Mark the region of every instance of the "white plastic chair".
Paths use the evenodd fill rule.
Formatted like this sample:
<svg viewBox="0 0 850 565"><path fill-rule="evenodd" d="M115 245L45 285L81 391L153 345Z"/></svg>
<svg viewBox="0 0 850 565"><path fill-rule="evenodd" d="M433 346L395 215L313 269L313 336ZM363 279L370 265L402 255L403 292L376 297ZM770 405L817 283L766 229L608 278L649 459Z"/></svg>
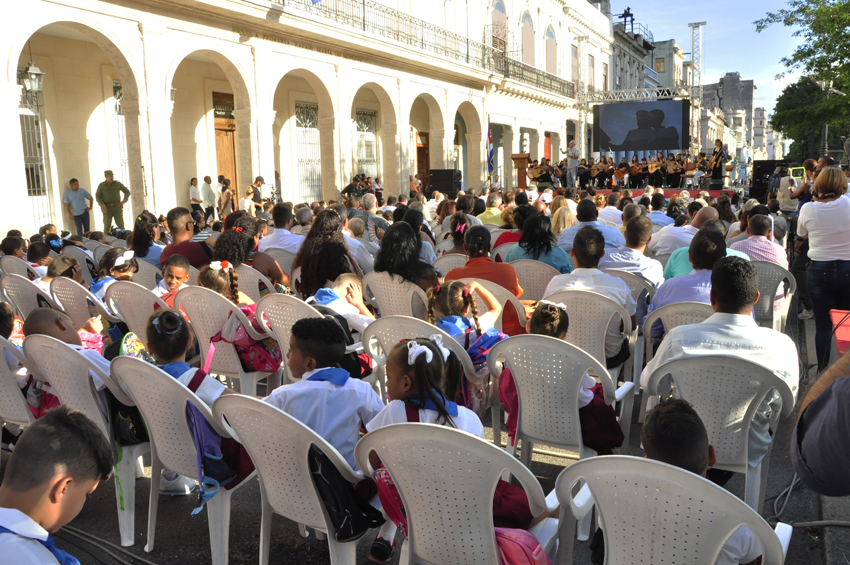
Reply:
<svg viewBox="0 0 850 565"><path fill-rule="evenodd" d="M275 293L266 296L257 303L255 314L261 328L274 338L283 352L288 350L292 326L299 320L305 318L320 318L324 316L314 308L296 297ZM289 378L289 371L285 361L281 366L283 379Z"/></svg>
<svg viewBox="0 0 850 565"><path fill-rule="evenodd" d="M239 307L226 298L210 289L199 287L188 287L178 291L174 301L175 309L183 309L199 344L202 363L206 360L211 340L224 326L230 315L237 316L249 335L254 339L260 340L270 336L256 332ZM233 344L220 341L215 344L215 352L208 372L219 375L239 379L239 392L252 396L256 395L257 382L272 375L273 373L254 371L249 372L244 369Z"/></svg>
<svg viewBox="0 0 850 565"><path fill-rule="evenodd" d="M137 262L139 267L139 271L133 275L132 281L151 291L155 289L158 283L157 276L161 276L161 272L157 270L154 266L147 262L137 258Z"/></svg>
<svg viewBox="0 0 850 565"><path fill-rule="evenodd" d="M84 281L87 286L90 286L93 279L92 273L97 270L98 266L94 261L83 249L78 247L75 245L65 247L62 251L62 253L66 253L74 257L79 263L81 267L82 275Z"/></svg>
<svg viewBox="0 0 850 565"><path fill-rule="evenodd" d="M512 293L503 287L491 281L482 279L470 278L457 279L466 285L475 282L490 292L502 306L502 311L495 322L495 328L502 332L503 328L503 319L505 309L511 307L516 311L517 317L522 326L526 318L525 308L521 301L515 297ZM478 294L477 303L479 314L485 313L483 302Z"/></svg>
<svg viewBox="0 0 850 565"><path fill-rule="evenodd" d="M662 264L662 267L666 267L667 263L669 260L671 256L671 254L660 254L662 255L657 255L653 256L654 259L658 261Z"/></svg>
<svg viewBox="0 0 850 565"><path fill-rule="evenodd" d="M107 288L104 301L112 311L116 312L126 324L130 332L134 333L147 348L147 329L148 321L157 306L164 309L170 309L167 304L149 290L132 281L117 281Z"/></svg>
<svg viewBox="0 0 850 565"><path fill-rule="evenodd" d="M92 251L96 263L99 265L105 253L109 251L112 247L108 245L100 244L98 242L98 246Z"/></svg>
<svg viewBox="0 0 850 565"><path fill-rule="evenodd" d="M605 343L609 324L618 314L623 324L623 336L629 336L632 332L631 318L625 309L608 297L588 291L572 290L564 290L551 295L546 299L555 303L562 303L566 306L569 318L569 326L566 338L567 342L577 346L593 356L602 366L606 367L606 352ZM621 366L609 372L614 380L618 376Z"/></svg>
<svg viewBox="0 0 850 565"><path fill-rule="evenodd" d="M509 242L492 249L490 256L493 261L499 261L504 262L508 252L518 242Z"/></svg>
<svg viewBox="0 0 850 565"><path fill-rule="evenodd" d="M605 536L605 563L611 565L673 563L715 563L727 539L741 526L747 526L757 539L762 551L764 565L782 565L792 535L792 526L779 522L773 531L763 518L724 489L699 476L677 467L649 459L624 456L608 456L582 460L564 469L555 482L555 492L561 505L558 563L564 565L573 563L573 533L577 520L587 515L595 505ZM581 481L585 484L574 496L573 491Z"/></svg>
<svg viewBox="0 0 850 565"><path fill-rule="evenodd" d="M363 473L353 470L333 446L306 426L284 412L260 400L239 395L225 395L218 398L212 406L213 417L247 450L258 472L262 504L262 513L260 535L260 565L269 564L271 530L273 514L278 514L301 525L312 528L327 535L331 563L344 565L356 563L357 542L342 543L335 541L335 532L315 487L308 463L308 452L313 444L328 457L345 480L354 483L364 479Z"/></svg>
<svg viewBox="0 0 850 565"><path fill-rule="evenodd" d="M375 470L369 462L369 455L373 450L378 455L395 483L406 512L409 536L401 550L400 563L462 563L466 565L484 564L491 565L499 562L493 522L493 495L496 484L504 471L510 472L519 482L527 494L532 515L537 516L556 507L546 498L538 480L525 466L502 450L477 437L459 430L439 425L418 423L407 423L388 426L372 431L360 440L355 449L355 460L366 475L373 476ZM546 518L530 529L547 553L552 552L555 546L558 523L554 518Z"/></svg>
<svg viewBox="0 0 850 565"><path fill-rule="evenodd" d="M198 286L198 277L200 270L192 266L190 266L188 271L189 277L187 284L189 286Z"/></svg>
<svg viewBox="0 0 850 565"><path fill-rule="evenodd" d="M771 262L759 261L752 262L758 273L760 297L754 306L756 322L761 326L771 328L780 332L784 331L790 305L797 288L796 279L788 270ZM779 290L784 288L784 281L788 281L789 286L782 309L778 311L774 311L775 295Z"/></svg>
<svg viewBox="0 0 850 565"><path fill-rule="evenodd" d="M39 280L41 277L28 263L21 259L11 255L8 255L0 257L0 274L16 274L27 278L30 280Z"/></svg>
<svg viewBox="0 0 850 565"><path fill-rule="evenodd" d="M120 248L127 249L127 241L119 238L116 238L110 242L110 245L115 248Z"/></svg>
<svg viewBox="0 0 850 565"><path fill-rule="evenodd" d="M543 262L529 259L524 259L511 262L510 264L514 267L520 285L523 289L522 300L540 300L544 298L545 291L552 278L561 274L558 270Z"/></svg>
<svg viewBox="0 0 850 565"><path fill-rule="evenodd" d="M652 225L653 229L653 234L657 233L666 226L664 226L659 224L654 224Z"/></svg>
<svg viewBox="0 0 850 565"><path fill-rule="evenodd" d="M454 241L452 237L439 241L435 247L435 254L439 254L440 252L447 251L451 250L454 246Z"/></svg>
<svg viewBox="0 0 850 565"><path fill-rule="evenodd" d="M365 238L359 237L361 238L355 238L363 245L373 258L376 257L379 250L379 245L373 242L372 242Z"/></svg>
<svg viewBox="0 0 850 565"><path fill-rule="evenodd" d="M491 242L494 243L498 240L499 236L504 233L514 231L510 229L504 229L498 228L494 230L493 229L490 233L491 237Z"/></svg>
<svg viewBox="0 0 850 565"><path fill-rule="evenodd" d="M663 326L665 335L674 328L679 326L700 323L714 314L714 308L709 304L694 302L682 302L668 305L658 309L649 314L644 321L642 338L645 346L645 357L644 348L636 347L633 378L637 392L640 387L640 378L644 364L643 360L649 363L654 355L653 350L652 327L656 320L660 320ZM649 395L644 393L642 397L638 418L639 423L643 423L646 414Z"/></svg>
<svg viewBox="0 0 850 565"><path fill-rule="evenodd" d="M296 255L286 250L278 248L267 248L264 252L271 256L274 260L275 259L283 271L288 276L290 276L292 269L292 265L295 259Z"/></svg>
<svg viewBox="0 0 850 565"><path fill-rule="evenodd" d="M260 283L264 284L270 293L275 293L275 287L267 277L252 267L242 263L236 270L239 284L239 290L244 293L256 303L261 299L259 287Z"/></svg>
<svg viewBox="0 0 850 565"><path fill-rule="evenodd" d="M114 441L107 419L103 411L105 400L94 388L90 376L90 372L98 376L118 401L130 407L135 403L110 376L102 372L82 354L64 343L46 335L31 335L24 340L23 349L26 365L35 378L49 383L50 387L61 403L86 413L110 442ZM140 457L151 451L151 445L146 442L121 448L121 460L114 465L115 483L121 545L127 547L135 544L135 479L143 475ZM158 495L158 487L154 492Z"/></svg>
<svg viewBox="0 0 850 565"><path fill-rule="evenodd" d="M113 314L103 302L87 289L68 277L56 277L50 281L50 289L55 301L71 319L77 329L82 328L92 316L99 314L112 323L122 321L119 317Z"/></svg>
<svg viewBox="0 0 850 565"><path fill-rule="evenodd" d="M193 404L222 437L230 437L228 431L221 426L204 403L184 385L155 366L136 358L118 357L112 361L111 370L117 381L129 391L147 425L150 437L151 455L151 479L146 553L154 549L155 534L161 476L163 468L191 477L198 477L197 453L191 431L186 418L187 403ZM227 565L229 556L229 540L231 497L236 490L248 482L252 474L233 489L219 488L217 494L206 503L211 550L211 562L215 565Z"/></svg>
<svg viewBox="0 0 850 565"><path fill-rule="evenodd" d="M714 355L687 358L668 362L658 367L649 377L646 393L653 396L669 393L666 376L671 376L675 385L675 395L688 401L700 416L707 430L709 441L715 448L717 459L715 468L746 474L746 482L744 502L759 513L763 504L769 463L770 449L756 468L748 466L748 440L754 414L771 390L776 389L781 399L781 410L770 414L770 426L775 438L780 416L788 417L794 409L795 391L782 379L761 365L735 357Z"/></svg>
<svg viewBox="0 0 850 565"><path fill-rule="evenodd" d="M83 243L84 247L90 251L94 252L98 247L102 245L100 242L90 239L84 239Z"/></svg>
<svg viewBox="0 0 850 565"><path fill-rule="evenodd" d="M467 261L467 255L453 253L444 255L436 260L433 264L433 267L444 277L453 268L465 266Z"/></svg>
<svg viewBox="0 0 850 565"><path fill-rule="evenodd" d="M386 272L373 271L365 276L362 281L363 295L367 301L376 305L381 317L392 316L410 316L424 319L427 309L428 299L426 293L416 284L405 280L399 276L392 275Z"/></svg>
<svg viewBox="0 0 850 565"><path fill-rule="evenodd" d="M300 292L297 288L300 284L301 280L301 265L292 269L292 272L290 278L290 287L292 292L297 296L303 298L307 297L302 296Z"/></svg>
<svg viewBox="0 0 850 565"><path fill-rule="evenodd" d="M22 320L25 320L28 315L34 310L40 307L39 298L43 299L50 308L59 309L54 302L53 297L46 293L26 277L11 273L4 275L0 280L0 291L9 301L18 312Z"/></svg>
<svg viewBox="0 0 850 565"><path fill-rule="evenodd" d="M18 383L14 374L9 368L7 363L3 360L0 364L0 421L25 426L35 423L35 418ZM0 358L4 358L6 350L15 357L22 366L27 367L26 358L20 350L4 338L0 337Z"/></svg>

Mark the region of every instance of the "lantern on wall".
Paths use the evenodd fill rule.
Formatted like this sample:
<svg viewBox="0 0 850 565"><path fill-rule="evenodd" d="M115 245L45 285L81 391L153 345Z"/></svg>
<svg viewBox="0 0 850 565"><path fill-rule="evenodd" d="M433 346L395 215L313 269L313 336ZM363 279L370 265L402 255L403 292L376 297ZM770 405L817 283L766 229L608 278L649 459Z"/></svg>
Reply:
<svg viewBox="0 0 850 565"><path fill-rule="evenodd" d="M26 92L38 93L42 92L43 87L44 73L38 68L34 62L29 62L27 67L24 71L23 81Z"/></svg>

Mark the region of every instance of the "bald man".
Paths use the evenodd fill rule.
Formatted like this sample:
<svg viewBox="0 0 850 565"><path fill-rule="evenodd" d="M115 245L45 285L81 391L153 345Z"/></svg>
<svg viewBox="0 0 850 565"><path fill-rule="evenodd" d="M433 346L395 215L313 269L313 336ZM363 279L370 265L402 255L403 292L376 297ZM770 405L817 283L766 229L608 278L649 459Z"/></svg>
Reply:
<svg viewBox="0 0 850 565"><path fill-rule="evenodd" d="M689 223L681 226L668 226L660 230L652 239L648 247L651 253L655 255L668 255L681 248L688 247L699 230L706 221L720 217L717 210L711 207L703 207L694 216Z"/></svg>

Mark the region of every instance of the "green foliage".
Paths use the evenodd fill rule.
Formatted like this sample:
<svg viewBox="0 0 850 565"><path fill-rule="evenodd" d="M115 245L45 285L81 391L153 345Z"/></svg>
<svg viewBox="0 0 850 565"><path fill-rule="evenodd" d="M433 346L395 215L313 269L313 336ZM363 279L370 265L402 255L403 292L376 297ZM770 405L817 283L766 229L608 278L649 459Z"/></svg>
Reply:
<svg viewBox="0 0 850 565"><path fill-rule="evenodd" d="M850 127L850 106L846 97L834 94L830 96L828 102L823 90L812 79L802 78L798 82L789 84L777 99L772 121L774 128L782 133L786 138L794 141L790 150L790 158L798 162L811 157L818 157L821 144L822 125L825 121L829 126L828 140L830 148L836 149L844 145L839 136L844 136ZM843 83L836 84L843 91L847 88L844 83L848 82L845 77Z"/></svg>

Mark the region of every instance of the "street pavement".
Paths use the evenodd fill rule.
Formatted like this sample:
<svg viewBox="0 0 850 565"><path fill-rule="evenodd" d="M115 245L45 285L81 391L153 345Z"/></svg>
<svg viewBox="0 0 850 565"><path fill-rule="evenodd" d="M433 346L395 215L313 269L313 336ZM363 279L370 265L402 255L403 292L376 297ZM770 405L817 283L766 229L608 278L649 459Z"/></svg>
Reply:
<svg viewBox="0 0 850 565"><path fill-rule="evenodd" d="M206 511L192 517L191 512L198 504L195 496L160 499L155 544L152 553L145 553L147 517L150 476L149 457L145 457L146 475L136 481L136 505L135 546L126 549L145 561L138 561L107 545L107 549L128 563L152 563L156 565L206 564L211 562ZM256 478L233 493L230 531L230 564L258 563L261 504L259 484ZM823 528L795 528L786 562L790 565L815 564L850 564L850 529L829 528L825 537ZM270 564L330 564L326 541L301 537L295 523L276 515L272 525ZM120 545L117 523L114 484L112 479L100 486L88 499L82 513L69 525L113 544ZM822 512L831 519L846 520L850 517L850 502L846 499L823 499L801 484L793 492L780 519L785 522L806 522L822 519ZM790 439L796 414L780 423L771 454L764 518L774 516L774 497L791 483L794 473L789 456ZM79 558L83 565L94 564L116 565L122 563L91 544L61 530L56 534L57 546ZM534 453L531 469L547 493L551 490L558 473L575 460ZM629 454L643 457L640 445L640 425L637 421L637 398L631 430ZM359 564L369 563L368 554L374 533L370 532L357 542ZM590 564L590 551L585 542L575 544L574 563L581 565ZM726 486L734 494L743 497L744 478L737 474ZM814 324L810 319L802 333L813 344ZM2 452L0 467L4 467L10 454ZM492 439L488 416L485 423L488 439ZM398 550L391 563L398 563ZM807 347L803 344L804 360Z"/></svg>

